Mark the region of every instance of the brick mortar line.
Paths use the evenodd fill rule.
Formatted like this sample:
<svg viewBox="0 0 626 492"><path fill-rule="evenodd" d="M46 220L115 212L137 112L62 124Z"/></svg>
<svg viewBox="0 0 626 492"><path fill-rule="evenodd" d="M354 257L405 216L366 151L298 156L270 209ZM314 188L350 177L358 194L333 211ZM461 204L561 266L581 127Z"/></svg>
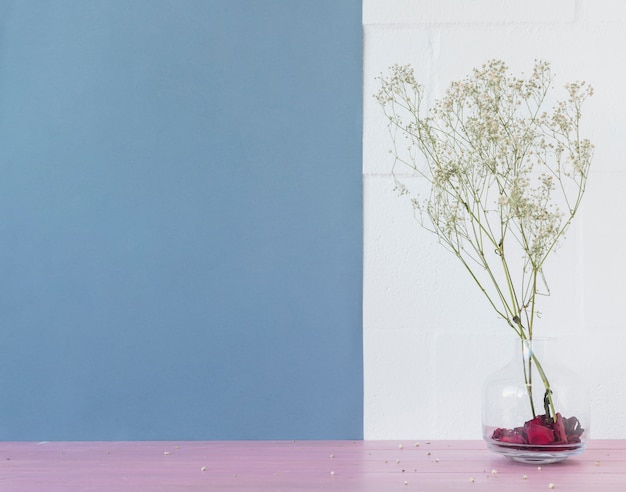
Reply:
<svg viewBox="0 0 626 492"><path fill-rule="evenodd" d="M497 27L508 27L512 26L519 27L534 27L565 26L578 25L582 26L605 25L626 24L626 19L604 20L591 20L581 19L578 11L571 20L530 21L501 21L487 22L483 21L453 22L446 21L428 22L423 22L375 23L362 23L363 28L373 27L389 29L408 29L417 28L426 30L430 28L453 28L476 27L486 27L490 28Z"/></svg>

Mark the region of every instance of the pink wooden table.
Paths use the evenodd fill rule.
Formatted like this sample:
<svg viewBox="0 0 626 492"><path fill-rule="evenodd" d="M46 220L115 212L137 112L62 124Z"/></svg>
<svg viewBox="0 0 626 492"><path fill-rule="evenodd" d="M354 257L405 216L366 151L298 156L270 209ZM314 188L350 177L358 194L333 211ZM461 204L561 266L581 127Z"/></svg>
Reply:
<svg viewBox="0 0 626 492"><path fill-rule="evenodd" d="M592 440L584 453L560 463L540 467L515 463L487 451L483 441L291 441L173 442L90 442L0 443L0 491L15 492L78 491L168 491L344 491L492 491L505 492L528 491L626 491L626 440Z"/></svg>

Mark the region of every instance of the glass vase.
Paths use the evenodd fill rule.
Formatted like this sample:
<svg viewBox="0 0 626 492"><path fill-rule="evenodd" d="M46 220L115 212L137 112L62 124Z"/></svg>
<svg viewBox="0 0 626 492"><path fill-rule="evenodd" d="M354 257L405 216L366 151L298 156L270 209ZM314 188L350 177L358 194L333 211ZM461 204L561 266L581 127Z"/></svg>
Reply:
<svg viewBox="0 0 626 492"><path fill-rule="evenodd" d="M519 462L539 464L558 462L583 451L589 436L589 399L584 381L576 373L563 365L559 343L556 339L535 338L531 340L516 339L511 362L488 378L483 389L483 399L482 418L483 438L490 450Z"/></svg>

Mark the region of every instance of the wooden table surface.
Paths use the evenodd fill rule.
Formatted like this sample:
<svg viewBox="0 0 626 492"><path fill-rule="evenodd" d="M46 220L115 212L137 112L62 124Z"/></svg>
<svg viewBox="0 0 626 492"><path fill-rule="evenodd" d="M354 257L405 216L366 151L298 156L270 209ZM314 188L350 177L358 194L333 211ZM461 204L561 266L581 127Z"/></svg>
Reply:
<svg viewBox="0 0 626 492"><path fill-rule="evenodd" d="M542 466L519 464L488 451L482 441L227 441L143 442L0 442L0 491L15 492L76 491L167 491L314 491L506 491L626 491L626 440L591 440L584 453L560 463Z"/></svg>

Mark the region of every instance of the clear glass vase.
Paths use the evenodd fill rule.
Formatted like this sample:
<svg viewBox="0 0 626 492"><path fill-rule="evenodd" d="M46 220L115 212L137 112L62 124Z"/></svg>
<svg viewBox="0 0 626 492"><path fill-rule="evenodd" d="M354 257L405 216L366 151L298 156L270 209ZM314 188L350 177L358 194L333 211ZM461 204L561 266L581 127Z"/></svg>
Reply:
<svg viewBox="0 0 626 492"><path fill-rule="evenodd" d="M589 399L585 383L576 373L563 365L562 349L556 339L536 338L532 340L516 340L511 362L488 378L484 384L482 416L483 437L489 449L516 461L536 464L557 462L583 451L589 436Z"/></svg>

